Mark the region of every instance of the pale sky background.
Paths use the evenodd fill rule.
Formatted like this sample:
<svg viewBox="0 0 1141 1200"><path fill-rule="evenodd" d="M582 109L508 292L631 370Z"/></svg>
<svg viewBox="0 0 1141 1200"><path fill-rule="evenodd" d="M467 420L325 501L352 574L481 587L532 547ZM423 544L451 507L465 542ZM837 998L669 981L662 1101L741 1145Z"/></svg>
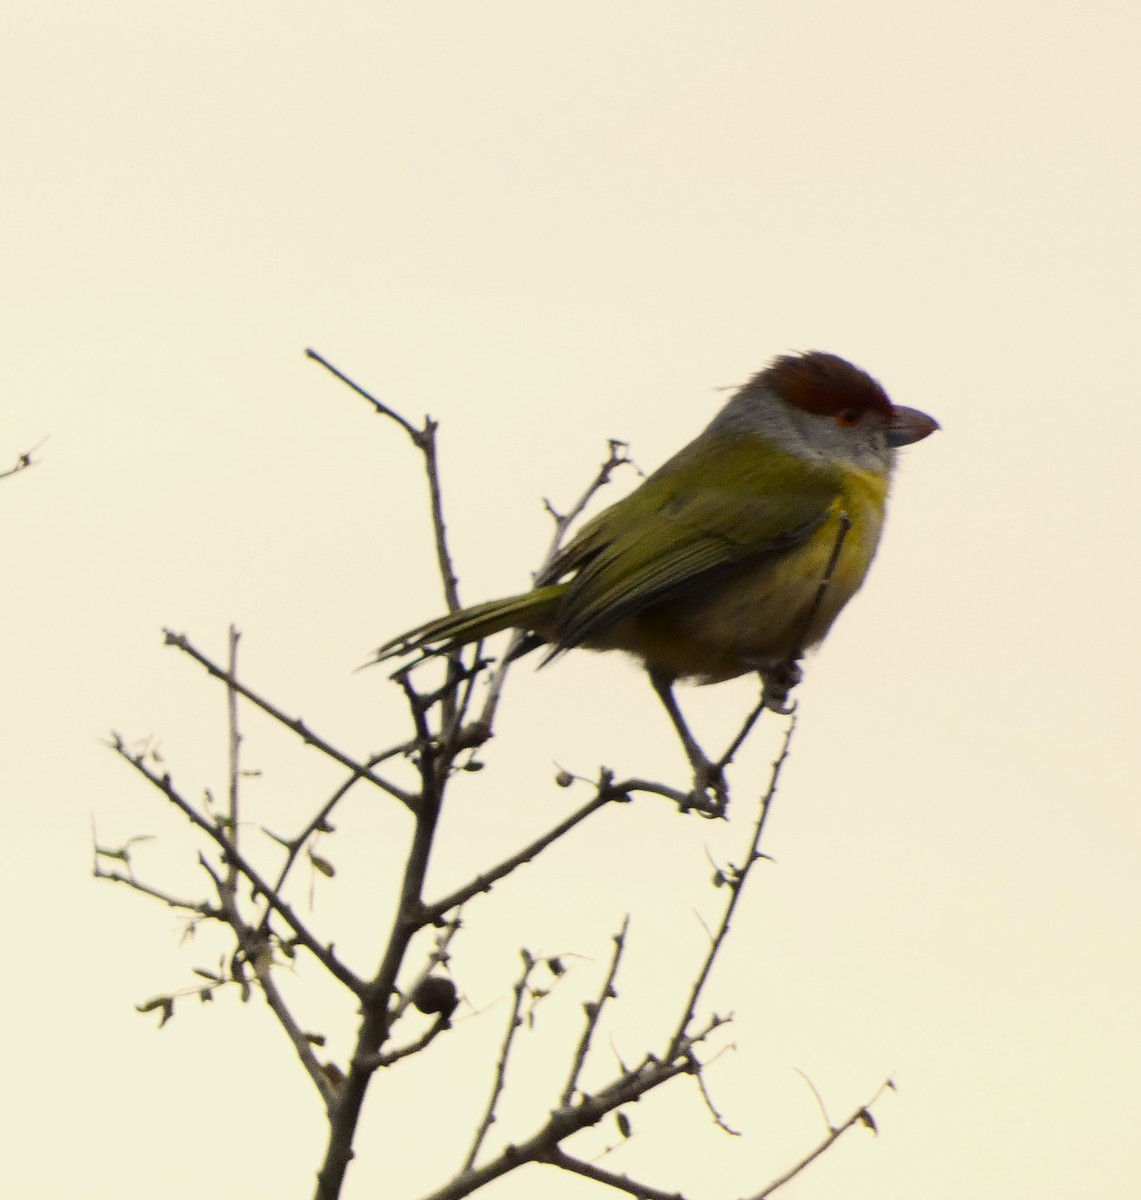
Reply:
<svg viewBox="0 0 1141 1200"><path fill-rule="evenodd" d="M312 345L411 417L439 418L451 531L468 602L523 588L550 534L540 497L569 504L616 435L650 469L699 430L734 386L781 351L819 347L850 356L945 428L904 455L880 559L801 688L801 724L765 844L778 863L754 877L709 1003L738 1017L708 1084L740 1140L719 1133L684 1083L631 1111L638 1134L605 1164L701 1200L755 1193L822 1133L804 1070L839 1119L893 1073L900 1090L877 1105L880 1138L858 1130L782 1193L797 1200L1131 1196L1141 1171L1141 815L1138 762L1137 331L1141 321L1141 10L1134 0L720 3L344 3L7 0L0 8L0 303L4 304L0 465L47 436L36 469L0 484L5 571L0 769L8 845L0 892L6 917L4 1194L14 1196L309 1196L326 1129L310 1085L261 1004L186 1002L161 1033L133 1004L184 986L219 953L213 941L181 946L175 914L90 876L92 817L105 843L156 833L135 855L141 877L197 892L189 830L100 743L110 729L159 740L167 766L190 795L225 786L223 690L160 639L169 624L221 658L230 621L244 630L243 672L253 684L360 756L404 736L400 701L382 672L350 673L375 644L439 609L416 458L401 436L302 355ZM573 963L519 1068L501 1135L526 1137L562 1085L553 1060L597 986L622 913L633 914L613 1043L628 1062L659 1043L718 905L709 863L739 854L781 725L773 721L741 759L732 821L720 829L645 799L606 816L469 910L453 965L473 1012L422 1061L377 1082L346 1196L418 1197L451 1174L484 1101L521 944ZM443 889L554 821L575 798L553 788L553 765L685 778L680 757L641 675L620 659L578 655L540 673L519 669L484 771L457 791L433 877ZM324 848L343 875L319 888L314 922L362 972L372 970L408 822L393 806L362 792ZM258 820L287 832L305 819L338 777L294 741L248 716L248 803ZM754 696L748 680L683 696L696 725L717 745ZM308 968L294 988L304 1025L330 1034L329 1057L344 1059L352 1014L310 986ZM537 1168L490 1188L491 1197L602 1196L605 1190ZM572 1144L587 1155L616 1140L611 1126Z"/></svg>

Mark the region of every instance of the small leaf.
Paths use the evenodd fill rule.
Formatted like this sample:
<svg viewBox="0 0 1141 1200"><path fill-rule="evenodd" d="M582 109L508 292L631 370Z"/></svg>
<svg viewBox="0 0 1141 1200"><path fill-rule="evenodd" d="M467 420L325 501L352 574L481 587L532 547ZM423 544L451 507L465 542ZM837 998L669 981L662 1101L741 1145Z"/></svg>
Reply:
<svg viewBox="0 0 1141 1200"><path fill-rule="evenodd" d="M619 1132L623 1138L628 1139L632 1133L632 1129L630 1121L626 1114L619 1110L616 1114L616 1121Z"/></svg>
<svg viewBox="0 0 1141 1200"><path fill-rule="evenodd" d="M556 786L563 789L568 788L574 783L574 776L569 772L564 769L560 769L556 775L555 780Z"/></svg>
<svg viewBox="0 0 1141 1200"><path fill-rule="evenodd" d="M310 851L308 856L313 868L327 878L332 878L335 874L335 868L329 861L318 855Z"/></svg>
<svg viewBox="0 0 1141 1200"><path fill-rule="evenodd" d="M174 1016L174 997L164 996L155 998L141 1005L136 1005L136 1011L143 1013L160 1010L162 1014L159 1027L160 1029Z"/></svg>
<svg viewBox="0 0 1141 1200"><path fill-rule="evenodd" d="M872 1130L873 1134L878 1134L878 1128L874 1119L869 1110L865 1108L859 1114L858 1119L859 1123Z"/></svg>

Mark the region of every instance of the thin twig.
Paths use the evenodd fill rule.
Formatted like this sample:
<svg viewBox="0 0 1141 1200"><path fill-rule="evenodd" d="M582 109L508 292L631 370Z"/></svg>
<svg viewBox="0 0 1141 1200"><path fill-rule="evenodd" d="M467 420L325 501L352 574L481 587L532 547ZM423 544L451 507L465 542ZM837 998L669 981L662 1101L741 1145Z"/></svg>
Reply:
<svg viewBox="0 0 1141 1200"><path fill-rule="evenodd" d="M850 1129L857 1125L863 1125L875 1130L875 1124L870 1110L886 1090L896 1090L893 1081L889 1078L882 1083L870 1100L852 1112L842 1124L829 1130L828 1134L806 1155L792 1167L767 1185L764 1189L750 1197L749 1200L764 1200L803 1171L807 1166L821 1155Z"/></svg>
<svg viewBox="0 0 1141 1200"><path fill-rule="evenodd" d="M704 1070L700 1070L695 1073L696 1081L708 1111L715 1125L728 1135L735 1137L742 1136L741 1132L729 1126L713 1102L708 1090L704 1075ZM705 1063L703 1067L709 1064Z"/></svg>
<svg viewBox="0 0 1141 1200"><path fill-rule="evenodd" d="M423 428L419 429L393 409L380 401L312 348L306 350L306 356L318 363L374 407L374 411L391 419L405 431L424 456L428 484L438 566L449 611L456 611L460 606L457 586L458 581L453 569L448 548L441 489L439 478L436 438L439 423L426 416Z"/></svg>
<svg viewBox="0 0 1141 1200"><path fill-rule="evenodd" d="M402 743L397 746L371 756L368 760L354 771L334 792L302 830L293 838L283 843L286 849L286 857L280 869L273 889L275 894L281 894L289 874L300 857L301 852L309 838L316 832L327 828L328 820L336 807L358 781L364 777L365 772L394 755L411 751L417 743L412 741ZM273 909L268 904L259 923L259 929L266 929Z"/></svg>
<svg viewBox="0 0 1141 1200"><path fill-rule="evenodd" d="M124 884L133 890L157 900L172 908L178 909L206 919L226 920L222 913L205 901L193 901L177 897L118 871L109 871L103 868L96 862L93 872L95 878Z"/></svg>
<svg viewBox="0 0 1141 1200"><path fill-rule="evenodd" d="M575 1053L568 1079L560 1100L561 1105L565 1107L571 1103L577 1087L578 1080L604 1007L607 1000L616 996L614 981L624 948L630 921L628 913L624 919L620 930L614 937L614 951L606 979L596 1002L584 1006L586 1011L586 1023Z"/></svg>
<svg viewBox="0 0 1141 1200"><path fill-rule="evenodd" d="M640 1200L687 1200L681 1192L669 1192L632 1180L627 1176L608 1171L594 1164L572 1156L557 1146L538 1161L559 1168L626 1193Z"/></svg>
<svg viewBox="0 0 1141 1200"><path fill-rule="evenodd" d="M225 683L264 712L292 731L306 743L315 747L328 757L353 771L354 775L373 784L398 800L411 811L415 802L410 794L351 758L309 729L300 718L291 718L271 703L234 678L191 644L186 636L164 628L165 644L175 646L205 668L209 674Z"/></svg>
<svg viewBox="0 0 1141 1200"><path fill-rule="evenodd" d="M574 1133L591 1126L616 1109L633 1102L679 1075L694 1073L696 1065L691 1051L726 1021L714 1016L703 1030L685 1040L677 1058L669 1063L648 1054L637 1067L627 1070L610 1084L571 1105L553 1111L544 1126L527 1140L507 1146L497 1157L482 1165L463 1172L423 1200L460 1200L522 1165L532 1162L543 1162L559 1144Z"/></svg>
<svg viewBox="0 0 1141 1200"><path fill-rule="evenodd" d="M595 795L591 800L548 831L497 865L441 899L424 907L420 919L422 925L431 924L452 909L464 903L476 895L490 891L494 884L533 859L545 849L607 804L622 798L622 793L601 782Z"/></svg>
<svg viewBox="0 0 1141 1200"><path fill-rule="evenodd" d="M475 1134L472 1144L462 1168L462 1173L466 1174L472 1169L481 1146L496 1118L495 1111L505 1085L507 1066L515 1035L522 1022L522 1005L530 975L537 961L524 949L521 953L524 966L522 973L515 986L512 1010L505 1032L497 1062L489 1101Z"/></svg>
<svg viewBox="0 0 1141 1200"><path fill-rule="evenodd" d="M308 348L305 352L306 356L322 366L373 406L378 414L386 416L402 427L415 444L419 445L421 432L405 418L395 411L382 403L333 365L315 350Z"/></svg>
<svg viewBox="0 0 1141 1200"><path fill-rule="evenodd" d="M317 1089L328 1113L332 1114L337 1104L338 1092L329 1074L314 1054L311 1042L293 1018L268 970L254 963L255 974L268 1006L276 1017L289 1038L301 1062Z"/></svg>
<svg viewBox="0 0 1141 1200"><path fill-rule="evenodd" d="M377 1054L375 1058L375 1068L387 1068L404 1059L423 1050L438 1036L451 1027L451 1022L448 1016L440 1014L425 1033L412 1042L404 1046L385 1052Z"/></svg>
<svg viewBox="0 0 1141 1200"><path fill-rule="evenodd" d="M240 847L240 749L242 739L238 723L238 694L231 682L226 685L229 740L229 802L228 815L231 841L236 851ZM237 656L240 634L232 624L229 629L229 649L230 653L228 672L232 680L237 674ZM236 892L239 875L238 866L230 859L226 879L227 890L236 904Z"/></svg>
<svg viewBox="0 0 1141 1200"><path fill-rule="evenodd" d="M0 471L0 479L12 476L39 464L32 457L42 446L47 440L46 435L37 445L19 455L12 467Z"/></svg>
<svg viewBox="0 0 1141 1200"><path fill-rule="evenodd" d="M751 842L746 858L736 870L735 877L727 881L729 896L719 927L711 942L666 1055L666 1059L672 1059L685 1039L685 1032L694 1017L697 1003L710 975L715 960L726 939L732 918L751 867L760 857L759 848L767 817L774 799L781 770L788 756L792 736L796 726L795 717L789 723L780 754L774 762L768 787L760 802L758 817L755 823Z"/></svg>
<svg viewBox="0 0 1141 1200"><path fill-rule="evenodd" d="M813 1095L819 1108L825 1124L832 1129L831 1123L824 1100L811 1078L803 1071L798 1068L794 1067L794 1071L803 1079Z"/></svg>
<svg viewBox="0 0 1141 1200"><path fill-rule="evenodd" d="M268 1005L292 1044L302 1064L321 1096L327 1111L331 1114L336 1101L336 1095L329 1078L314 1054L312 1045L293 1017L271 975L272 953L268 942L261 938L242 920L228 877L224 879L210 864L204 855L199 854L199 862L213 882L225 914L225 919L235 936L247 963L251 966Z"/></svg>
<svg viewBox="0 0 1141 1200"><path fill-rule="evenodd" d="M536 574L538 580L555 560L570 526L580 516L595 493L607 484L617 468L634 462L627 454L628 444L610 438L608 456L600 466L594 478L566 514L559 514L548 501L544 505L554 520L555 528L546 554ZM527 636L526 632L516 631L512 636L498 666L491 672L488 693L479 719L487 728L491 728L508 672Z"/></svg>
<svg viewBox="0 0 1141 1200"><path fill-rule="evenodd" d="M145 765L140 758L130 755L121 737L115 733L112 748L157 789L197 827L205 833L219 846L227 863L234 863L256 891L262 894L290 928L297 941L312 953L333 976L360 997L365 990L365 984L327 947L320 944L281 896L275 893L269 884L233 845L232 841L220 827L206 818L175 789L169 775L160 776Z"/></svg>

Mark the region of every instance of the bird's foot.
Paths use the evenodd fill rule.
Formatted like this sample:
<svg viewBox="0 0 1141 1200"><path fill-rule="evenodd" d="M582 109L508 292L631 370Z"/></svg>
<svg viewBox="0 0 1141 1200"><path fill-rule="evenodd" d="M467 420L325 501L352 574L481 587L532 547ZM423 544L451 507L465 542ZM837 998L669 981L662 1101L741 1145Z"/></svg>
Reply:
<svg viewBox="0 0 1141 1200"><path fill-rule="evenodd" d="M786 659L767 659L757 661L754 665L761 678L762 684L762 707L780 715L789 715L795 710L795 702L789 699L789 693L803 680L803 672L798 662Z"/></svg>

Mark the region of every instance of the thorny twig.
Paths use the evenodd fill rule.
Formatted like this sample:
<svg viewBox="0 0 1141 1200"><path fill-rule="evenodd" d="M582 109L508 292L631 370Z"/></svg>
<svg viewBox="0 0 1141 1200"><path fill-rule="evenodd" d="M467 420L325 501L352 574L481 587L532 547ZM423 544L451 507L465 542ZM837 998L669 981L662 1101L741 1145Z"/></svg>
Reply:
<svg viewBox="0 0 1141 1200"><path fill-rule="evenodd" d="M749 1198L749 1200L763 1200L772 1195L781 1187L799 1174L849 1130L857 1125L862 1125L876 1132L876 1125L871 1112L872 1107L887 1090L895 1091L895 1085L892 1079L888 1078L879 1087L875 1093L865 1104L854 1110L839 1126L829 1128L829 1132L811 1151L785 1172L772 1181L763 1189Z"/></svg>
<svg viewBox="0 0 1141 1200"><path fill-rule="evenodd" d="M794 716L790 719L780 753L773 764L768 787L761 800L750 846L744 861L725 880L729 895L719 928L711 940L710 945L666 1054L667 1059L673 1057L685 1038L685 1031L694 1018L697 1004L707 982L715 960L728 934L731 920L741 896L745 881L753 865L760 857L759 848L765 825L775 795L780 774L788 755L796 721Z"/></svg>
<svg viewBox="0 0 1141 1200"><path fill-rule="evenodd" d="M554 560L560 549L569 528L585 509L588 503L601 488L608 484L614 472L623 465L634 465L627 453L627 444L610 438L608 456L600 466L598 471L567 513L559 514L548 500L543 503L554 520L555 528L546 554L535 575L539 578ZM488 691L479 720L490 729L492 725L509 669L527 636L523 631L515 631L509 640L508 645L499 663L490 674Z"/></svg>
<svg viewBox="0 0 1141 1200"><path fill-rule="evenodd" d="M203 666L209 674L217 678L301 738L305 744L312 745L328 757L351 770L355 777L370 782L398 800L410 810L413 806L413 796L380 776L364 765L355 761L311 730L301 718L290 718L281 710L235 678L192 645L186 636L164 628L165 644L174 646Z"/></svg>
<svg viewBox="0 0 1141 1200"><path fill-rule="evenodd" d="M228 728L229 732L229 798L228 821L231 841L235 850L239 849L240 835L240 751L242 739L238 722L238 693L232 682L237 674L237 654L240 635L232 624L229 630L229 648L230 652L228 672L230 678L226 684ZM235 897L239 875L239 869L234 859L229 859L226 880L226 889L231 898Z"/></svg>
<svg viewBox="0 0 1141 1200"><path fill-rule="evenodd" d="M508 1062L513 1042L517 1031L522 1024L522 1012L523 1002L530 976L536 965L536 960L526 951L522 950L523 970L515 985L512 1011L506 1028L497 1063L489 1101L476 1132L461 1173L466 1174L471 1170L485 1138L495 1120L496 1107L504 1089Z"/></svg>
<svg viewBox="0 0 1141 1200"><path fill-rule="evenodd" d="M393 409L383 403L337 368L311 347L305 355L322 366L373 406L375 412L389 418L402 428L424 456L429 490L438 568L444 586L445 600L451 612L459 608L458 583L447 546L446 526L444 520L436 445L437 422L426 416L423 429L419 429Z"/></svg>
<svg viewBox="0 0 1141 1200"><path fill-rule="evenodd" d="M631 1179L627 1176L608 1171L594 1164L568 1154L557 1146L542 1157L540 1161L629 1194L640 1200L686 1200L682 1193L662 1190Z"/></svg>
<svg viewBox="0 0 1141 1200"><path fill-rule="evenodd" d="M47 441L47 436L35 446L19 455L14 465L6 469L0 470L0 479L15 475L39 463L32 457L43 445Z"/></svg>
<svg viewBox="0 0 1141 1200"><path fill-rule="evenodd" d="M629 926L629 917L627 913L620 930L614 937L614 951L607 977L596 1001L585 1006L586 1023L573 1060L569 1076L561 1097L561 1105L565 1107L572 1102L577 1088L579 1077L604 1007L607 1000L616 996L614 982L625 945L625 941Z"/></svg>
<svg viewBox="0 0 1141 1200"><path fill-rule="evenodd" d="M490 891L494 884L533 859L540 853L607 804L627 799L624 793L612 787L604 776L591 800L523 848L487 871L481 873L459 889L424 907L421 917L424 924L433 922L444 914L478 894Z"/></svg>
<svg viewBox="0 0 1141 1200"><path fill-rule="evenodd" d="M169 775L159 775L145 764L140 757L131 755L121 737L114 733L111 747L155 787L198 828L208 835L220 848L227 863L235 864L257 893L261 894L289 927L297 941L318 959L330 974L357 995L362 993L365 985L329 948L320 944L284 899L273 891L270 885L236 848L223 828L207 819L175 789Z"/></svg>
<svg viewBox="0 0 1141 1200"><path fill-rule="evenodd" d="M724 1023L726 1018L714 1017L697 1033L686 1039L677 1058L669 1063L649 1054L636 1066L626 1070L609 1084L569 1105L556 1109L541 1128L529 1138L506 1147L494 1158L457 1176L423 1200L460 1200L527 1162L545 1162L550 1153L572 1134L596 1124L609 1113L636 1100L679 1075L692 1073L696 1068L693 1049Z"/></svg>

